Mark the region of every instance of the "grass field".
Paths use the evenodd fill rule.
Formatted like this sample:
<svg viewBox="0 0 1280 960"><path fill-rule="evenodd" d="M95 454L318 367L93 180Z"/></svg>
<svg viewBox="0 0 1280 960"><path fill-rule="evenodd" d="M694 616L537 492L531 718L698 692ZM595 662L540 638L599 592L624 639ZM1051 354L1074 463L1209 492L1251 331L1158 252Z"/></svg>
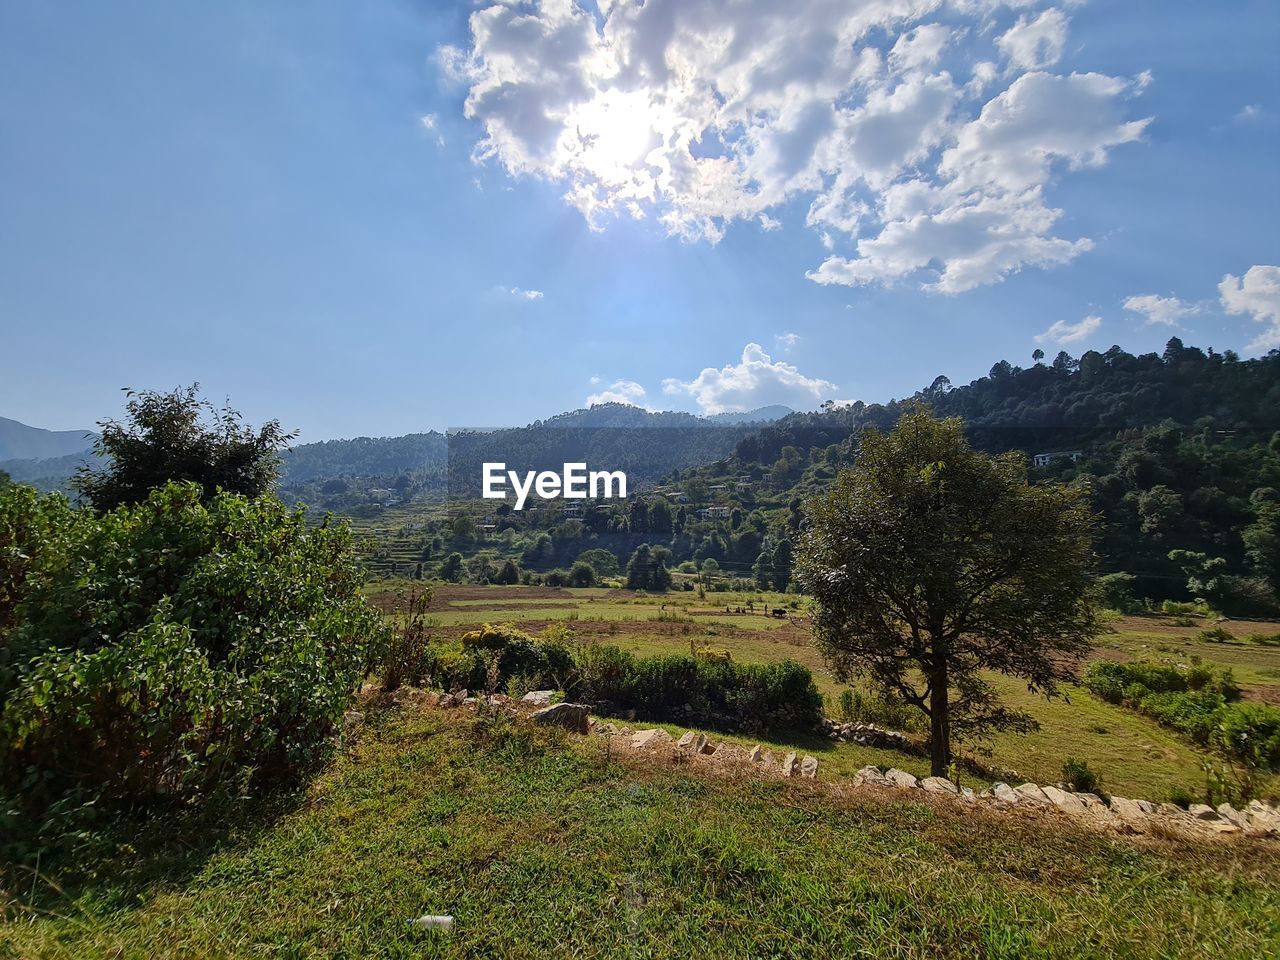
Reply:
<svg viewBox="0 0 1280 960"><path fill-rule="evenodd" d="M808 783L694 777L676 768L620 763L603 755L600 739L565 737L411 705L402 710L370 710L359 740L302 794L235 818L236 827L159 823L89 885L12 891L0 935L0 956L28 958L271 957L407 958L412 957L754 958L759 957L1159 957L1256 958L1280 953L1280 860L1275 843L1138 841L1077 829L1061 818L974 810L943 801L903 800L867 792L845 797ZM414 928L405 921L424 913L454 916L452 933Z"/></svg>
<svg viewBox="0 0 1280 960"><path fill-rule="evenodd" d="M430 613L440 635L456 635L481 623L511 623L536 633L555 621L567 622L578 638L613 644L639 654L689 652L691 646L727 649L734 658L748 663L790 658L810 666L832 713L844 686L831 675L811 642L802 607L795 595L711 593L701 600L693 591L650 596L623 590L443 585L438 588ZM1057 782L1066 757L1082 759L1101 775L1105 789L1128 796L1162 801L1179 788L1198 794L1205 784L1203 765L1212 755L1134 711L1107 704L1078 686L1065 689L1066 696L1050 701L1027 692L1021 683L999 676L990 678L1011 705L1035 715L1041 728L1035 733L998 735L988 746L991 755L977 758L986 765L1037 782ZM1095 656L1117 659L1167 659L1181 663L1193 656L1231 668L1250 698L1280 703L1280 648L1244 642L1247 634L1275 632L1276 625L1245 622L1223 624L1238 640L1234 643L1206 643L1195 638L1204 625L1179 626L1167 617L1127 617L1111 623L1099 640ZM849 774L865 764L886 762L878 751L800 735L780 745L799 746L821 757L825 777ZM413 585L374 585L374 599L387 608L396 589ZM893 753L894 764L917 773L925 767L916 759ZM1264 781L1264 793L1280 794L1280 777ZM762 612L781 605L789 616L780 621ZM744 612L750 601L756 612Z"/></svg>

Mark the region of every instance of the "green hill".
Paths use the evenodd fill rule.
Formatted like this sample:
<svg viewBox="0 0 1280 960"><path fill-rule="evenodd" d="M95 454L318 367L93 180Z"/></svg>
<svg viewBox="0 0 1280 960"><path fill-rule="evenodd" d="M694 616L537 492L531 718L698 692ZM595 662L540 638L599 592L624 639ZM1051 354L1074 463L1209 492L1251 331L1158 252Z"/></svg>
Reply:
<svg viewBox="0 0 1280 960"><path fill-rule="evenodd" d="M1118 838L1044 815L976 809L942 801L889 799L787 781L699 776L688 770L610 757L596 740L537 735L499 721L409 705L369 710L355 745L303 793L270 806L246 804L233 818L155 823L145 834L126 834L116 861L87 883L40 884L8 897L0 954L21 957L643 957L648 958L727 957L1263 957L1280 948L1275 845L1260 841L1210 842ZM421 929L406 922L424 914L453 916L452 931Z"/></svg>

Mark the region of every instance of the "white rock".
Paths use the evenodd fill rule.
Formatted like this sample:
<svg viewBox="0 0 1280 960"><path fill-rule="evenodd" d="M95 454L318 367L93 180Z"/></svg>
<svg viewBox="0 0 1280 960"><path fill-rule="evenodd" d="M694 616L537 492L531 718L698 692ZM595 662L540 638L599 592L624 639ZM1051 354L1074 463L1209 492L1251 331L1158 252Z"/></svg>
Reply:
<svg viewBox="0 0 1280 960"><path fill-rule="evenodd" d="M750 751L747 758L752 762L760 762L763 758L763 748L759 745L755 745Z"/></svg>
<svg viewBox="0 0 1280 960"><path fill-rule="evenodd" d="M925 790L930 792L954 795L960 793L956 785L946 778L930 776L920 781L920 786Z"/></svg>
<svg viewBox="0 0 1280 960"><path fill-rule="evenodd" d="M521 698L521 702L541 706L550 705L555 694L555 690L540 690L538 691L529 691Z"/></svg>
<svg viewBox="0 0 1280 960"><path fill-rule="evenodd" d="M792 777L796 771L797 761L795 752L788 752L785 756L782 762L781 770L784 777Z"/></svg>
<svg viewBox="0 0 1280 960"><path fill-rule="evenodd" d="M892 767L885 775L888 780L894 785L901 788L914 788L918 787L919 783L918 779L909 773Z"/></svg>
<svg viewBox="0 0 1280 960"><path fill-rule="evenodd" d="M1217 811L1222 818L1234 824L1242 829L1250 829L1252 825L1249 818L1243 813L1235 809L1230 803L1224 802L1218 806Z"/></svg>
<svg viewBox="0 0 1280 960"><path fill-rule="evenodd" d="M1195 818L1208 821L1213 821L1221 819L1217 811L1207 804L1199 803L1201 804L1193 804L1188 808L1188 812Z"/></svg>
<svg viewBox="0 0 1280 960"><path fill-rule="evenodd" d="M408 920L409 924L425 928L430 928L446 930L452 930L454 917L447 915L424 915L419 917Z"/></svg>
<svg viewBox="0 0 1280 960"><path fill-rule="evenodd" d="M695 740L697 735L692 731L686 731L677 741L676 745L678 749L685 750L692 750Z"/></svg>
<svg viewBox="0 0 1280 960"><path fill-rule="evenodd" d="M1110 797L1110 810L1122 820L1132 825L1140 825L1146 822L1148 818L1154 811L1148 811L1137 801L1114 795Z"/></svg>
<svg viewBox="0 0 1280 960"><path fill-rule="evenodd" d="M1014 788L1024 799L1045 805L1051 805L1051 800L1037 784L1027 782Z"/></svg>
<svg viewBox="0 0 1280 960"><path fill-rule="evenodd" d="M803 778L816 779L819 763L817 758L810 756L805 756L800 763L800 773Z"/></svg>
<svg viewBox="0 0 1280 960"><path fill-rule="evenodd" d="M1006 783L1000 782L993 785L991 789L991 794L997 798L997 800L1010 804L1017 804L1023 801L1022 795Z"/></svg>
<svg viewBox="0 0 1280 960"><path fill-rule="evenodd" d="M854 775L853 782L855 786L867 785L874 786L892 786L891 781L888 780L884 773L874 766L869 765L863 767Z"/></svg>
<svg viewBox="0 0 1280 960"><path fill-rule="evenodd" d="M671 739L664 729L657 728L633 733L631 740L633 748L639 750L644 749L667 742Z"/></svg>
<svg viewBox="0 0 1280 960"><path fill-rule="evenodd" d="M1083 803L1072 794L1047 784L1042 789L1044 793L1053 804L1065 812L1076 815L1082 815L1086 813L1086 809Z"/></svg>

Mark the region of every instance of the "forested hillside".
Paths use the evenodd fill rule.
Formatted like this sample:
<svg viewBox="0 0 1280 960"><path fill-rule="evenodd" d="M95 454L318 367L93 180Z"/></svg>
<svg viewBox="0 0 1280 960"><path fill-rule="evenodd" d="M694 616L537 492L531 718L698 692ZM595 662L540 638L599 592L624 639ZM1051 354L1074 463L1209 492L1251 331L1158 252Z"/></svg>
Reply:
<svg viewBox="0 0 1280 960"><path fill-rule="evenodd" d="M464 554L513 559L527 570L547 572L603 546L624 565L642 542L654 548L644 561L651 565L704 567L780 589L789 585L793 540L803 520L803 502L857 457L858 435L867 427L889 430L909 404L924 402L938 415L963 417L971 443L988 452L1020 450L1032 461L1031 480L1088 483L1100 518L1098 546L1110 603L1123 606L1143 600L1204 599L1221 610L1242 615L1275 613L1280 563L1280 351L1252 361L1186 346L1174 338L1162 354L1131 355L1118 347L1074 358L1063 352L1048 364L1040 356L1025 370L1002 361L987 376L957 387L942 376L914 396L881 404L861 403L796 414L745 433L729 455L708 464L665 472L658 487L626 505L594 505L575 518L552 506L515 515L500 512L486 537L475 540L467 523L460 538L442 525L424 534L425 558L457 549ZM484 578L492 563L477 562L471 575ZM464 576L455 563L450 574Z"/></svg>
<svg viewBox="0 0 1280 960"><path fill-rule="evenodd" d="M1076 359L1061 351L1050 365L1039 361L1024 370L1001 360L985 377L955 388L944 376L911 398L882 405L857 403L812 414L795 414L745 437L727 463L710 468L709 474L765 472L778 486L802 496L856 456L856 436L864 427L891 428L907 403L924 401L939 415L963 417L972 444L990 452L1018 449L1030 456L1065 453L1032 470L1034 480L1088 481L1102 519L1100 549L1107 570L1134 575L1133 590L1150 597L1197 595L1242 612L1261 612L1275 603L1267 592L1280 584L1280 352L1251 360L1186 346L1175 337L1161 354L1132 355L1116 347Z"/></svg>

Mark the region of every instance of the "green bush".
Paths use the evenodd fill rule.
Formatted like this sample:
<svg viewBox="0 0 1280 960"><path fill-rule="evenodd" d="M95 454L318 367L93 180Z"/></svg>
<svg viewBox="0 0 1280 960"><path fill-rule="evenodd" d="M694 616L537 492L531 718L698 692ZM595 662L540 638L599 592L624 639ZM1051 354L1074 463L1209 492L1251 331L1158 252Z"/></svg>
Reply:
<svg viewBox="0 0 1280 960"><path fill-rule="evenodd" d="M596 573L594 569L589 563L580 560L574 563L568 573L569 586L578 587L590 587L595 585Z"/></svg>
<svg viewBox="0 0 1280 960"><path fill-rule="evenodd" d="M422 591L412 590L407 595L402 592L397 595L392 611L392 622L386 651L382 663L382 686L384 691L392 691L406 683L417 685L424 681L429 661L429 649L430 639L427 632L426 612L433 595L432 588L426 587Z"/></svg>
<svg viewBox="0 0 1280 960"><path fill-rule="evenodd" d="M346 527L309 526L302 511L290 511L277 500L222 493L203 503L201 487L188 483L158 487L145 501L102 513L72 509L61 496L37 498L20 486L0 491L0 549L12 564L16 530L43 530L18 579L5 588L16 594L0 649L0 780L28 806L43 807L72 794L97 796L105 805L181 797L293 775L323 754L358 684L386 649L383 619L360 596L362 577Z"/></svg>
<svg viewBox="0 0 1280 960"><path fill-rule="evenodd" d="M1266 704L1240 702L1241 691L1230 670L1197 663L1184 670L1163 664L1098 661L1090 665L1083 679L1084 685L1103 700L1136 709L1202 745L1215 747L1232 759L1254 768L1280 769L1280 709Z"/></svg>
<svg viewBox="0 0 1280 960"><path fill-rule="evenodd" d="M1212 741L1230 757L1250 767L1280 770L1280 709L1266 704L1240 702L1226 705L1218 714L1217 725L1212 734Z"/></svg>
<svg viewBox="0 0 1280 960"><path fill-rule="evenodd" d="M1188 789L1181 787L1172 787L1167 794L1167 801L1185 810L1192 804L1197 802L1195 797Z"/></svg>
<svg viewBox="0 0 1280 960"><path fill-rule="evenodd" d="M1102 789L1100 777L1089 766L1087 762L1074 758L1068 757L1064 762L1062 767L1063 781L1072 791L1084 793L1100 794Z"/></svg>
<svg viewBox="0 0 1280 960"><path fill-rule="evenodd" d="M482 628L464 633L459 644L439 643L430 645L423 672L424 681L446 690L475 690L492 689L498 692L508 692L511 678L519 676L523 685L534 684L530 689L559 685L573 673L573 659L565 642L560 638L568 633L550 632L547 639L538 640L510 626L484 624Z"/></svg>
<svg viewBox="0 0 1280 960"><path fill-rule="evenodd" d="M1234 636L1222 626L1217 626L1212 628L1201 630L1197 635L1195 639L1202 642L1219 643L1231 643L1235 642Z"/></svg>
<svg viewBox="0 0 1280 960"><path fill-rule="evenodd" d="M813 725L820 716L822 702L809 669L791 661L741 665L728 659L682 656L637 657L613 647L592 646L579 651L575 659L576 671L573 698L604 704L613 711L635 710L638 719L653 721L673 721L728 730L758 730Z"/></svg>
<svg viewBox="0 0 1280 960"><path fill-rule="evenodd" d="M842 693L839 705L840 719L849 722L865 722L887 727L893 730L921 732L929 729L928 718L917 708L901 701L847 689Z"/></svg>

